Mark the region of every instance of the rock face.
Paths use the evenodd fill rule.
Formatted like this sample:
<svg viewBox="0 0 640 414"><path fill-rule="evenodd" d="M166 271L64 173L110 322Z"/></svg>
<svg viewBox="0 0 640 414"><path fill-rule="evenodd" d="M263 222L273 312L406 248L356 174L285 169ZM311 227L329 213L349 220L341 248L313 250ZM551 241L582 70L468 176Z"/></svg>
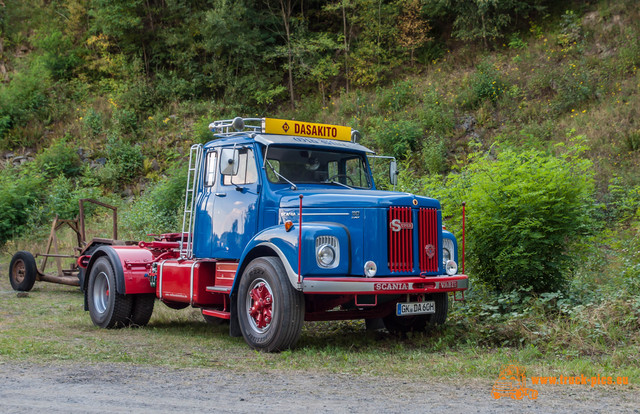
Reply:
<svg viewBox="0 0 640 414"><path fill-rule="evenodd" d="M32 161L34 160L34 158L31 151L27 150L22 154L17 154L14 152L5 152L0 155L0 166L5 167L12 166L16 167Z"/></svg>

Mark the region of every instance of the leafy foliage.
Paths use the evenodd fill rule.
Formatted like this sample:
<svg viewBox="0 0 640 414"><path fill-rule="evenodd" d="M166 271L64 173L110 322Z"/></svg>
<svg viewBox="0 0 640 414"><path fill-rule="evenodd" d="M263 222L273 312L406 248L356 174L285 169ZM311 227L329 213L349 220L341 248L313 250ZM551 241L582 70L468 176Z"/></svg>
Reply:
<svg viewBox="0 0 640 414"><path fill-rule="evenodd" d="M6 170L0 176L0 246L4 245L5 241L12 239L26 229L30 214L38 204L43 195L42 190L44 182L43 177L36 175L19 175L16 171Z"/></svg>
<svg viewBox="0 0 640 414"><path fill-rule="evenodd" d="M47 72L40 61L35 61L29 68L14 74L9 84L0 84L0 116L0 138L3 138L13 127L23 124L32 119L48 104L48 98L46 92L48 84ZM6 147L13 147L15 143L11 143Z"/></svg>
<svg viewBox="0 0 640 414"><path fill-rule="evenodd" d="M99 198L100 192L96 187L87 186L86 183L75 182L61 174L52 181L44 201L44 208L41 219L50 219L56 215L63 219L74 219L79 213L79 200L85 198ZM90 214L92 206L88 206L85 214Z"/></svg>
<svg viewBox="0 0 640 414"><path fill-rule="evenodd" d="M179 228L180 211L184 204L184 192L187 182L186 168L179 167L173 169L167 177L149 188L122 217L124 227L131 232L132 237L142 238L148 234L156 234L174 232Z"/></svg>
<svg viewBox="0 0 640 414"><path fill-rule="evenodd" d="M450 175L445 182L436 177L423 180L418 186L411 184L415 190L442 199L444 207L454 218L454 226L458 231L461 211L458 207L463 200L467 202L467 244L471 272L480 281L498 291L506 292L522 287L538 293L553 291L563 287L571 263L570 248L579 236L591 232L591 198L594 188L590 162L581 158L572 150L556 157L538 150L516 151L507 148L473 156L475 160L459 173Z"/></svg>
<svg viewBox="0 0 640 414"><path fill-rule="evenodd" d="M506 87L495 67L488 62L482 62L478 67L476 72L471 80L471 88L473 95L473 103L478 104L486 99L494 104L505 91Z"/></svg>
<svg viewBox="0 0 640 414"><path fill-rule="evenodd" d="M428 14L434 17L453 19L453 36L466 41L475 41L482 40L485 46L488 46L489 42L501 37L511 28L518 18L526 17L532 13L543 10L544 0L437 0L427 3L426 8Z"/></svg>
<svg viewBox="0 0 640 414"><path fill-rule="evenodd" d="M36 157L36 165L48 178L54 178L60 175L70 177L78 175L81 171L81 161L77 152L73 145L68 142L68 139L62 139L54 142L51 146L47 148L40 154Z"/></svg>
<svg viewBox="0 0 640 414"><path fill-rule="evenodd" d="M130 183L139 175L143 168L143 164L144 158L139 145L132 145L112 135L108 140L106 148L107 154L107 161L104 167L99 172L100 180L107 186L113 189L120 188L125 184Z"/></svg>
<svg viewBox="0 0 640 414"><path fill-rule="evenodd" d="M423 131L419 122L411 120L401 120L390 122L383 120L378 126L373 134L377 144L384 152L392 155L399 159L404 159L409 152L416 149L418 140L422 137Z"/></svg>

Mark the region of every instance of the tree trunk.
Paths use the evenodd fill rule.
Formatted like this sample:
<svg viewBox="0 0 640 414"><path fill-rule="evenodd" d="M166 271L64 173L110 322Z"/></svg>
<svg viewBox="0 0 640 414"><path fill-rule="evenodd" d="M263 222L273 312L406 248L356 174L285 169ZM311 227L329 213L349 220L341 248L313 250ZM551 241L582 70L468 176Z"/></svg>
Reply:
<svg viewBox="0 0 640 414"><path fill-rule="evenodd" d="M288 76L289 74L288 84L290 96L290 100L291 110L295 109L295 98L293 82L293 69L292 71L293 61L291 45L290 21L290 17L292 13L292 7L291 0L280 0L281 9L283 22L285 29L287 47L288 61Z"/></svg>
<svg viewBox="0 0 640 414"><path fill-rule="evenodd" d="M7 71L4 60L3 49L4 38L0 35L0 82L3 81L7 80ZM3 5L2 5L0 0L0 6L5 6Z"/></svg>
<svg viewBox="0 0 640 414"><path fill-rule="evenodd" d="M343 26L344 38L345 60L345 70L346 92L348 95L349 91L349 47L347 27L346 13L345 0L343 0L342 4Z"/></svg>
<svg viewBox="0 0 640 414"><path fill-rule="evenodd" d="M4 40L2 27L0 27L0 81L5 81L8 79L6 65L5 67L4 56L4 48L3 50L4 44ZM4 8L6 7L3 1L1 0L0 1L0 8ZM5 11L0 9L0 14L1 14L5 13L3 12Z"/></svg>

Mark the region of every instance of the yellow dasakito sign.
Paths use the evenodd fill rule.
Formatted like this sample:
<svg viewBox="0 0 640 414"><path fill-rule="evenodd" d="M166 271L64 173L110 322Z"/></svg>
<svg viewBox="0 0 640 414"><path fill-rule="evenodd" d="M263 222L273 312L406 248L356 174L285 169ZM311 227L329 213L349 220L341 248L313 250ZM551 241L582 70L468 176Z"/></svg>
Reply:
<svg viewBox="0 0 640 414"><path fill-rule="evenodd" d="M263 118L263 129L264 133L307 137L347 141L351 141L351 128L343 126L339 126L324 124L312 123L289 120L285 120L268 118Z"/></svg>

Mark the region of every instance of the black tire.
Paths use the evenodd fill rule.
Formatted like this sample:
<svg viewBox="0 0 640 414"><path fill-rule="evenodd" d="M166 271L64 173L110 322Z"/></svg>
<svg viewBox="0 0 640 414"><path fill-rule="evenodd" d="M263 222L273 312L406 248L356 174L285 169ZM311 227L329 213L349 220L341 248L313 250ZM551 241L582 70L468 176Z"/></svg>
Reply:
<svg viewBox="0 0 640 414"><path fill-rule="evenodd" d="M304 320L304 294L293 287L288 278L284 267L278 258L274 257L255 258L243 272L238 291L237 308L239 324L244 338L250 347L254 349L267 352L280 351L293 347L299 338Z"/></svg>
<svg viewBox="0 0 640 414"><path fill-rule="evenodd" d="M444 292L439 293L435 293L430 295L427 295L426 300L434 300L435 302L436 311L434 314L428 315L428 321L429 325L441 325L445 323L448 315L448 293Z"/></svg>
<svg viewBox="0 0 640 414"><path fill-rule="evenodd" d="M107 257L100 257L96 261L90 271L88 289L87 293L89 312L92 320L95 325L103 328L117 328L126 326L129 324L132 311L133 299L132 295L122 295L117 293L116 286L115 273L110 261Z"/></svg>
<svg viewBox="0 0 640 414"><path fill-rule="evenodd" d="M155 294L137 294L133 296L133 300L130 321L131 326L137 326L141 327L147 325L152 315L154 307L155 299Z"/></svg>
<svg viewBox="0 0 640 414"><path fill-rule="evenodd" d="M17 291L30 291L35 283L37 276L37 268L35 260L32 254L26 251L19 251L14 254L11 260L9 268L9 278L12 288Z"/></svg>
<svg viewBox="0 0 640 414"><path fill-rule="evenodd" d="M425 300L429 301L433 300L435 303L435 313L427 315L405 316L397 316L394 309L390 314L383 318L384 324L389 332L397 334L405 334L409 332L423 332L429 327L444 324L446 320L448 312L448 293L436 293L434 294L426 295Z"/></svg>

